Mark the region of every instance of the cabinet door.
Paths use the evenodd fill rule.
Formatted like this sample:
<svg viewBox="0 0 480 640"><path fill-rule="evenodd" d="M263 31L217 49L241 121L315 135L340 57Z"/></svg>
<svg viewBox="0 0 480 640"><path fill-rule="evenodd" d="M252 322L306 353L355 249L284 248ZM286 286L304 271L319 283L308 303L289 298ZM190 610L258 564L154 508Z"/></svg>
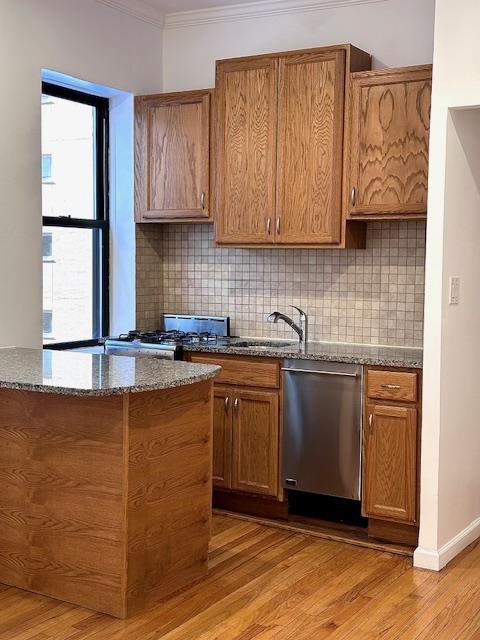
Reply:
<svg viewBox="0 0 480 640"><path fill-rule="evenodd" d="M277 89L276 60L271 58L257 58L250 60L221 62L217 64L216 95L217 105L217 130L216 213L215 217L216 241L223 243L269 243L273 241L273 223L275 212L276 123Z"/></svg>
<svg viewBox="0 0 480 640"><path fill-rule="evenodd" d="M232 395L229 389L222 387L214 386L214 407L213 430L213 482L214 486L226 488L230 488L231 484L231 448L232 444L231 440L232 428Z"/></svg>
<svg viewBox="0 0 480 640"><path fill-rule="evenodd" d="M165 221L209 218L210 91L152 96L143 96L136 99L135 164L136 221L161 220Z"/></svg>
<svg viewBox="0 0 480 640"><path fill-rule="evenodd" d="M366 516L389 519L401 522L415 523L416 519L417 433L417 410L413 408L368 404L366 410L364 465L364 512Z"/></svg>
<svg viewBox="0 0 480 640"><path fill-rule="evenodd" d="M241 491L276 496L278 491L279 427L279 411L278 392L259 392L233 389L233 424L232 437L233 441L232 454L232 488Z"/></svg>
<svg viewBox="0 0 480 640"><path fill-rule="evenodd" d="M341 209L345 75L345 51L300 54L281 58L279 62L279 106L277 198L276 241L280 243L337 243L340 239L342 215Z"/></svg>
<svg viewBox="0 0 480 640"><path fill-rule="evenodd" d="M426 214L427 196L431 88L431 66L424 67L355 74L352 81L352 104L351 127L349 212L353 215L373 215Z"/></svg>

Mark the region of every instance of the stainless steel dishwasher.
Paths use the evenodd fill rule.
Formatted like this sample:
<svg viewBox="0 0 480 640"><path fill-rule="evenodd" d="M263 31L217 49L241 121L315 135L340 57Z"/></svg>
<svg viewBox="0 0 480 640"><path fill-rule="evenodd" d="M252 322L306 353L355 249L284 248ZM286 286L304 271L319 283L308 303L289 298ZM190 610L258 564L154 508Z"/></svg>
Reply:
<svg viewBox="0 0 480 640"><path fill-rule="evenodd" d="M356 500L360 499L362 393L362 367L358 365L295 359L286 359L282 368L284 389L283 430L283 486L288 489Z"/></svg>

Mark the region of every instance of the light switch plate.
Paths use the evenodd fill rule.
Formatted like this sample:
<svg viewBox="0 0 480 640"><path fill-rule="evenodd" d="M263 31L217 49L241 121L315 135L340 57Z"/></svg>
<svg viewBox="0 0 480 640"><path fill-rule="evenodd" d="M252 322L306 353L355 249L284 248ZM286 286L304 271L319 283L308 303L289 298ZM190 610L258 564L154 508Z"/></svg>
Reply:
<svg viewBox="0 0 480 640"><path fill-rule="evenodd" d="M449 305L458 305L460 301L460 277L456 276L452 276L449 280Z"/></svg>

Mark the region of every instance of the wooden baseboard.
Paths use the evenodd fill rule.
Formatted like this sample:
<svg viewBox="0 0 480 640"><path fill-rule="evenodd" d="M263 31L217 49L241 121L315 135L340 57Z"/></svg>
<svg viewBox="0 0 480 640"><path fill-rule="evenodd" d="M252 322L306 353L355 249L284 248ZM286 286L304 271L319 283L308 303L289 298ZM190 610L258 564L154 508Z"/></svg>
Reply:
<svg viewBox="0 0 480 640"><path fill-rule="evenodd" d="M410 525L379 520L370 518L368 524L368 536L379 540L416 546L418 542L418 527Z"/></svg>
<svg viewBox="0 0 480 640"><path fill-rule="evenodd" d="M365 530L362 535L359 532L355 533L350 530L342 530L333 528L321 527L299 523L292 521L287 522L283 521L253 516L216 508L213 512L223 515L243 520L254 522L267 526L286 530L324 539L345 543L389 553L411 557L413 557L414 547L410 545L377 541L369 537Z"/></svg>
<svg viewBox="0 0 480 640"><path fill-rule="evenodd" d="M231 491L224 491L216 488L213 493L213 507L217 509L253 516L270 519L288 520L288 503L273 498L248 495Z"/></svg>

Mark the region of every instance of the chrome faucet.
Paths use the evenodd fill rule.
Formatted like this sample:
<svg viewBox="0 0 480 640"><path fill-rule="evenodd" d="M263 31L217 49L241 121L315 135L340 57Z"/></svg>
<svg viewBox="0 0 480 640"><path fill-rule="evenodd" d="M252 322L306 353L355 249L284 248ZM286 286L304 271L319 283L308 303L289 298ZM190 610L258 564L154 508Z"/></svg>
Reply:
<svg viewBox="0 0 480 640"><path fill-rule="evenodd" d="M303 310L298 307L290 305L299 312L299 323L297 324L289 317L277 311L270 314L267 318L268 322L276 323L280 320L282 320L294 330L299 335L299 344L302 346L306 344L308 335L308 316Z"/></svg>

